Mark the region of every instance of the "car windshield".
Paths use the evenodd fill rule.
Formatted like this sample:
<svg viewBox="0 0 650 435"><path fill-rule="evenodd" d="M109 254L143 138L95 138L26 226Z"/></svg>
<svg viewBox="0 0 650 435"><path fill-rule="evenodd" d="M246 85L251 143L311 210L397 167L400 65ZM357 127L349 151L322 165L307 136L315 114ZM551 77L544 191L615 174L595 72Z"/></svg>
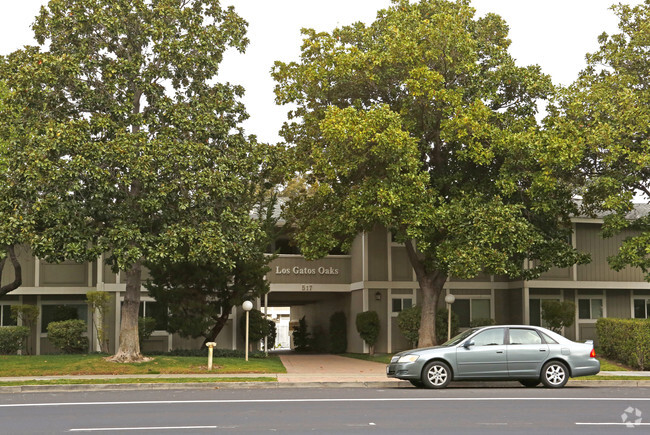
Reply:
<svg viewBox="0 0 650 435"><path fill-rule="evenodd" d="M442 344L441 346L453 346L458 344L465 340L468 337L478 330L480 328L471 328L465 331L464 331L453 337L448 341Z"/></svg>

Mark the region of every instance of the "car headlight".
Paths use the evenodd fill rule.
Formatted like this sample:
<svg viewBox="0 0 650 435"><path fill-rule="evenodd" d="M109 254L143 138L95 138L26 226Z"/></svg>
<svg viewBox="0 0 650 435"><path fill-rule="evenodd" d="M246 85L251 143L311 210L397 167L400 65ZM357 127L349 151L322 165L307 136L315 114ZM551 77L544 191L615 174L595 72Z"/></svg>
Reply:
<svg viewBox="0 0 650 435"><path fill-rule="evenodd" d="M399 358L398 363L411 363L416 361L419 357L419 355L404 355Z"/></svg>

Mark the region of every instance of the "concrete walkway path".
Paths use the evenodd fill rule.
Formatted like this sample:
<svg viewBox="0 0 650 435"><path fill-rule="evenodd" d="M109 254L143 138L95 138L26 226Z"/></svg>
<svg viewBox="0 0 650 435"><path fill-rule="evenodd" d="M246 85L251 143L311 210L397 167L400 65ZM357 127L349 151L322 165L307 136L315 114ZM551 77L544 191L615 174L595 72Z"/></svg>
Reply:
<svg viewBox="0 0 650 435"><path fill-rule="evenodd" d="M327 354L287 354L279 356L288 373L277 375L278 382L384 382L399 382L399 380L386 377L386 364Z"/></svg>

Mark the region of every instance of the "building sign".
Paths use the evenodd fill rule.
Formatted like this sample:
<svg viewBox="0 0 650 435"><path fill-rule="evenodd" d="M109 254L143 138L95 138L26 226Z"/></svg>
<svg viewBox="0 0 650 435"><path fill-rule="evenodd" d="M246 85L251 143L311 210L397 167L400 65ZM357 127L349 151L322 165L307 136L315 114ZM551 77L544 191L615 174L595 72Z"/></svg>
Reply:
<svg viewBox="0 0 650 435"><path fill-rule="evenodd" d="M282 268L276 265L275 270L275 275L329 275L339 275L340 271L338 268L321 266L317 268L311 268L295 266L291 268Z"/></svg>
<svg viewBox="0 0 650 435"><path fill-rule="evenodd" d="M294 256L280 256L272 261L270 265L271 270L268 274L268 278L271 283L320 284L350 284L350 258L346 256L338 256L334 258L328 258L312 261L308 261L302 257Z"/></svg>

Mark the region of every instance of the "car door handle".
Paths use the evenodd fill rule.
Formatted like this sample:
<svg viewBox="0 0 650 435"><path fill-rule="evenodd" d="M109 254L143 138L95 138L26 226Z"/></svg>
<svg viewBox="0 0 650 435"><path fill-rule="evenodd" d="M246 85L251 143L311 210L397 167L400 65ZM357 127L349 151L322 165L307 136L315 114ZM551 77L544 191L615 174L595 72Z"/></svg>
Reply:
<svg viewBox="0 0 650 435"><path fill-rule="evenodd" d="M545 352L548 350L546 349L539 349L540 352Z"/></svg>
<svg viewBox="0 0 650 435"><path fill-rule="evenodd" d="M503 351L496 351L496 353L501 354L499 353L503 353Z"/></svg>

